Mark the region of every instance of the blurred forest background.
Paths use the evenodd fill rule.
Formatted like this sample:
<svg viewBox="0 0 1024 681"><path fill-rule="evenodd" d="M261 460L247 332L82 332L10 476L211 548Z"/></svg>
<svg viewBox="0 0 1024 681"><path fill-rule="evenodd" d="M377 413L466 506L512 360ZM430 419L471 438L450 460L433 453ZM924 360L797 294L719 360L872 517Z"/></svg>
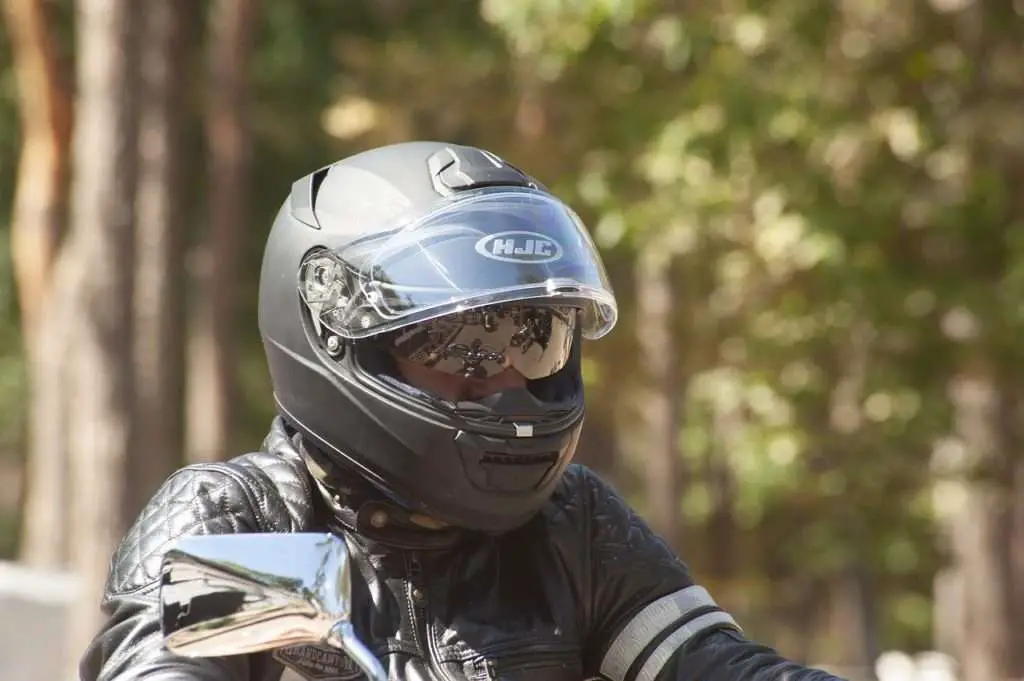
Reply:
<svg viewBox="0 0 1024 681"><path fill-rule="evenodd" d="M112 546L164 476L186 462L224 458L258 447L273 412L255 319L257 266L266 232L293 179L369 146L414 138L481 144L532 172L582 212L606 257L623 313L616 332L587 348L589 416L579 458L613 480L684 556L704 583L753 635L799 660L869 673L880 650L943 650L958 659L962 681L1024 678L1024 90L1024 0L299 0L4 0L0 82L0 554L33 567L71 570L85 580L69 637L77 652L96 626L98 597Z"/></svg>

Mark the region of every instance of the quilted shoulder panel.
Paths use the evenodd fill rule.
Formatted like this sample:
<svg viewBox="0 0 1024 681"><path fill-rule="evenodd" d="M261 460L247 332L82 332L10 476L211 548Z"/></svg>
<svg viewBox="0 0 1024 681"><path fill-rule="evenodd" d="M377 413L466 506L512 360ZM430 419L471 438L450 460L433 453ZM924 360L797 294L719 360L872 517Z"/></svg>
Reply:
<svg viewBox="0 0 1024 681"><path fill-rule="evenodd" d="M312 480L299 454L290 445L276 450L272 453L260 452L249 454L234 461L247 479L252 482L262 516L270 525L267 531L282 532L302 531L311 525L313 512L312 497L314 490Z"/></svg>
<svg viewBox="0 0 1024 681"><path fill-rule="evenodd" d="M596 654L603 650L611 635L639 609L661 596L692 585L692 578L686 565L614 488L585 466L575 464L567 468L546 512L553 542L576 547L578 592L582 600L577 604L580 620L589 635L590 652Z"/></svg>
<svg viewBox="0 0 1024 681"><path fill-rule="evenodd" d="M580 543L586 545L592 565L601 567L603 571L664 569L677 570L684 565L673 551L615 489L590 469L580 464L571 464L566 470L546 510L549 522L559 526L559 532L574 533Z"/></svg>
<svg viewBox="0 0 1024 681"><path fill-rule="evenodd" d="M162 555L176 539L186 535L301 531L310 524L311 501L305 467L293 452L245 454L227 462L187 466L169 477L151 499L123 538L112 558L106 589L107 597L127 594L154 586L158 582Z"/></svg>
<svg viewBox="0 0 1024 681"><path fill-rule="evenodd" d="M618 571L638 571L649 574L659 571L674 573L685 568L683 562L667 544L630 505L621 494L592 471L585 469L580 481L582 487L581 494L586 497L588 505L587 511L591 529L590 537L593 563L600 566L605 575Z"/></svg>

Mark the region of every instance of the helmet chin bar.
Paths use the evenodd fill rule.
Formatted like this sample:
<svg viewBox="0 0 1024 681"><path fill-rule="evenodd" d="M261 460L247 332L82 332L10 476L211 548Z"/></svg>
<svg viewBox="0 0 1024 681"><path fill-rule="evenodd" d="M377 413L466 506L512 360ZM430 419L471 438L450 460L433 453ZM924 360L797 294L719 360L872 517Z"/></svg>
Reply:
<svg viewBox="0 0 1024 681"><path fill-rule="evenodd" d="M571 362L557 375L537 383L556 380L568 386L545 401L526 388L510 389L475 402L452 403L434 399L395 379L388 371L390 357L371 344L357 341L345 343L349 351L335 361L311 333L308 338L320 361L294 365L307 370L289 382L274 386L280 412L331 460L356 473L401 508L432 517L455 528L488 533L503 533L525 523L544 503L575 450L583 418L582 386L578 380L578 362ZM291 358L288 352L269 342L267 355L274 364ZM378 453L375 459L368 458L366 451Z"/></svg>
<svg viewBox="0 0 1024 681"><path fill-rule="evenodd" d="M561 454L568 448L573 447L580 431L577 427L568 431L545 436L523 438L518 440L461 431L455 436L455 444L464 463L467 475L473 486L482 492L515 495L532 492L549 484L561 471L568 462Z"/></svg>

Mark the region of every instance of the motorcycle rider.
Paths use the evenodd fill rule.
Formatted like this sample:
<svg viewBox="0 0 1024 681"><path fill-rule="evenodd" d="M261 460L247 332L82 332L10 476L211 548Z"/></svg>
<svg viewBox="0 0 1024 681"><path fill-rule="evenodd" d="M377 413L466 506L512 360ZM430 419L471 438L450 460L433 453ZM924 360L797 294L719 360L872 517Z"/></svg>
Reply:
<svg viewBox="0 0 1024 681"><path fill-rule="evenodd" d="M532 178L488 151L454 144L413 142L372 149L328 166L295 182L274 222L265 249L259 288L259 325L279 413L261 450L225 462L188 466L169 477L140 515L113 556L103 606L108 619L81 661L81 681L275 681L283 676L318 680L355 679L362 673L345 655L328 648L304 646L256 654L201 659L177 657L162 647L157 590L161 555L175 539L187 534L328 531L346 535L353 550L353 625L396 681L498 679L639 681L777 679L824 681L835 677L786 660L773 650L745 639L738 624L693 579L688 569L614 490L585 467L571 463L584 416L580 340L601 338L615 326L618 308L600 258L577 214Z"/></svg>

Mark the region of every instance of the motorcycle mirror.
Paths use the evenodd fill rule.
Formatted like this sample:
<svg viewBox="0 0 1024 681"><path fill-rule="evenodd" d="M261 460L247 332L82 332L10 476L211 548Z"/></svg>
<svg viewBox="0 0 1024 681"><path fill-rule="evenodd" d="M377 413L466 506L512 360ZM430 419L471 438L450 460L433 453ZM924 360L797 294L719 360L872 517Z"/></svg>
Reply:
<svg viewBox="0 0 1024 681"><path fill-rule="evenodd" d="M387 681L387 675L379 662L354 633L351 623L351 561L345 541L335 535L314 533L205 535L184 537L164 554L161 571L160 598L162 631L167 649L185 657L208 657L243 654L307 644L327 644L349 655L363 670L371 681Z"/></svg>

